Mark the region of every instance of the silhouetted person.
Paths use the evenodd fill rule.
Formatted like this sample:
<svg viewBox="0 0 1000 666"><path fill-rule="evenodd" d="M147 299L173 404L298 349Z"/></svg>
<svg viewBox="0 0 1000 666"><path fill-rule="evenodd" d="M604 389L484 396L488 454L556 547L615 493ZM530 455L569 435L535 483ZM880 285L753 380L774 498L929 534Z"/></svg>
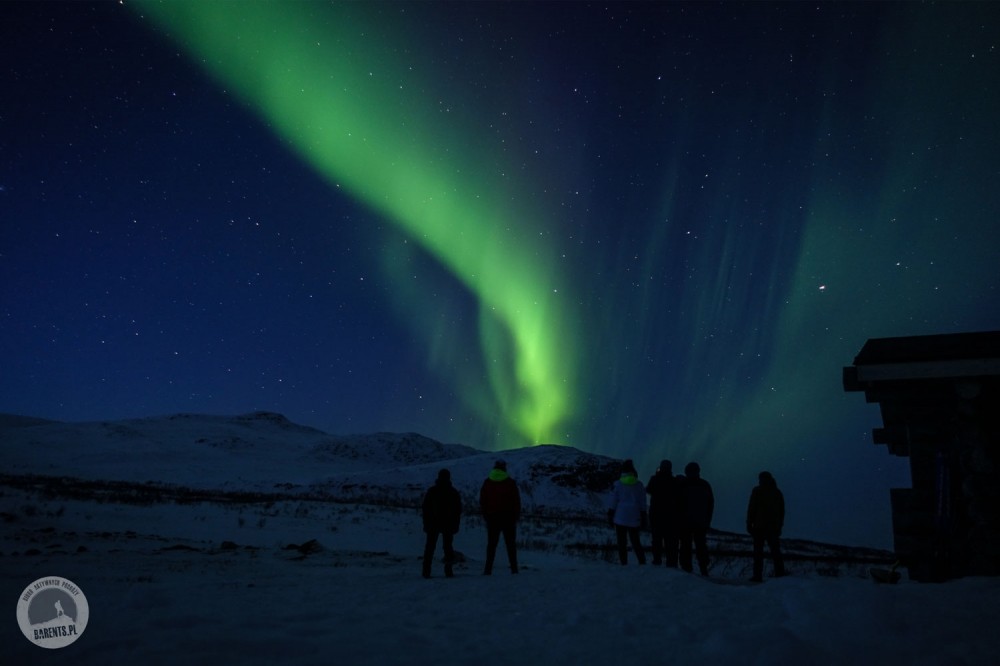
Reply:
<svg viewBox="0 0 1000 666"><path fill-rule="evenodd" d="M424 578L430 578L432 562L438 536L442 535L446 577L452 577L454 560L453 537L459 530L461 514L461 497L457 490L453 487L449 470L441 469L438 474L436 482L426 493L422 506L423 529L426 534L422 574Z"/></svg>
<svg viewBox="0 0 1000 666"><path fill-rule="evenodd" d="M500 535L503 535L511 572L518 573L516 545L516 525L520 515L521 505L519 491L515 482L508 474L505 461L497 460L488 476L484 481L480 493L480 506L486 524L488 536L487 553L484 574L491 575Z"/></svg>
<svg viewBox="0 0 1000 666"><path fill-rule="evenodd" d="M710 526L714 510L714 496L710 484L700 476L700 466L695 462L690 462L685 469L685 477L683 481L684 518L680 547L680 567L688 572L692 572L692 543L701 575L708 575L708 565L707 532Z"/></svg>
<svg viewBox="0 0 1000 666"><path fill-rule="evenodd" d="M608 519L616 531L619 558L622 565L627 565L627 537L631 542L639 564L645 564L645 556L640 541L639 531L647 519L647 505L645 489L638 476L632 461L627 459L623 464L620 478L614 484L609 502Z"/></svg>
<svg viewBox="0 0 1000 666"><path fill-rule="evenodd" d="M759 485L753 488L750 497L747 514L747 531L753 538L753 581L759 582L763 581L763 550L766 543L773 559L774 577L785 576L783 561L780 549L780 537L783 526L785 507L783 495L770 472L762 471L759 475Z"/></svg>
<svg viewBox="0 0 1000 666"><path fill-rule="evenodd" d="M646 486L646 492L649 496L649 519L652 535L652 563L658 566L665 559L666 566L677 567L682 519L682 483L673 476L671 460L663 460Z"/></svg>

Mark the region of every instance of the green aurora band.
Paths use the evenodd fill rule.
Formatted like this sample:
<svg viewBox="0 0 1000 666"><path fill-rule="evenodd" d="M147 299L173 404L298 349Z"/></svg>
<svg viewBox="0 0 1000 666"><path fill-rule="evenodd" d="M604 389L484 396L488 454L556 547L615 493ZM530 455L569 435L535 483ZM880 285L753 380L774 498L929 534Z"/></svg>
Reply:
<svg viewBox="0 0 1000 666"><path fill-rule="evenodd" d="M572 417L577 363L570 312L549 252L543 249L533 225L539 222L539 212L517 209L510 167L486 163L462 141L467 134L446 124L426 98L426 85L414 72L393 62L388 44L397 44L399 37L378 34L385 27L365 24L364 16L342 23L335 35L308 14L325 8L310 3L140 2L132 6L152 18L214 76L245 99L294 150L334 185L342 188L399 227L406 236L448 269L480 302L480 372L461 386L462 397L486 422L494 422L506 437L519 436L526 444L558 440L560 425ZM366 8L357 5L342 11L362 12Z"/></svg>

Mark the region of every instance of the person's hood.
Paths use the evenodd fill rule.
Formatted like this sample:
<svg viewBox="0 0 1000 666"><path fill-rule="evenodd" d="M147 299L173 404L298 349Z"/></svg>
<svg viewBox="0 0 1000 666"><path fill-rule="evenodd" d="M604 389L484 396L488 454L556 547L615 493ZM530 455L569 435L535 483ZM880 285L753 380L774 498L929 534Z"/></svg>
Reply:
<svg viewBox="0 0 1000 666"><path fill-rule="evenodd" d="M488 478L489 480L498 482L503 481L509 478L508 473L504 470L495 468L489 473Z"/></svg>

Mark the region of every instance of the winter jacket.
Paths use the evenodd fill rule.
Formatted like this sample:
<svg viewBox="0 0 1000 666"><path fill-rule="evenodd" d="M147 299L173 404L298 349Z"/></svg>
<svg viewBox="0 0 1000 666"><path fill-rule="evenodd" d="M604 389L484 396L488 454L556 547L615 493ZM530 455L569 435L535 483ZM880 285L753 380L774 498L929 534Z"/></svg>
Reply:
<svg viewBox="0 0 1000 666"><path fill-rule="evenodd" d="M461 501L460 494L452 485L450 481L440 479L427 491L422 506L423 530L427 533L433 533L456 534L459 530L461 514Z"/></svg>
<svg viewBox="0 0 1000 666"><path fill-rule="evenodd" d="M682 484L672 473L659 471L651 477L646 487L646 492L649 496L649 513L650 523L656 528L678 528L682 522L683 510Z"/></svg>
<svg viewBox="0 0 1000 666"><path fill-rule="evenodd" d="M480 493L480 506L483 516L488 521L515 522L520 518L521 504L519 490L513 479L503 470L495 468L483 482Z"/></svg>
<svg viewBox="0 0 1000 666"><path fill-rule="evenodd" d="M633 474L623 473L621 477L613 486L608 505L608 510L614 524L626 527L640 527L644 516L647 510L647 502L645 489L641 481Z"/></svg>
<svg viewBox="0 0 1000 666"><path fill-rule="evenodd" d="M752 490L747 511L747 531L751 534L773 534L780 535L783 525L785 509L783 495L773 478L769 476L761 476L760 484Z"/></svg>
<svg viewBox="0 0 1000 666"><path fill-rule="evenodd" d="M685 527L693 531L705 531L709 529L714 511L714 495L710 484L697 474L688 474L683 481L684 511Z"/></svg>

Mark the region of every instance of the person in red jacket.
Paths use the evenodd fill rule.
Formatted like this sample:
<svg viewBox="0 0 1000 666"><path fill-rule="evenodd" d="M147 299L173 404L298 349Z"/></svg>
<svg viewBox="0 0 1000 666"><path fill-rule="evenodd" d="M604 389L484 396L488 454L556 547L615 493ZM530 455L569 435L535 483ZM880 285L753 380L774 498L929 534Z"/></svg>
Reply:
<svg viewBox="0 0 1000 666"><path fill-rule="evenodd" d="M480 493L480 507L486 524L488 535L487 552L484 575L491 575L500 535L503 535L511 572L518 573L516 545L516 525L520 515L521 506L519 490L513 479L508 475L506 462L498 459L488 476L484 481Z"/></svg>

